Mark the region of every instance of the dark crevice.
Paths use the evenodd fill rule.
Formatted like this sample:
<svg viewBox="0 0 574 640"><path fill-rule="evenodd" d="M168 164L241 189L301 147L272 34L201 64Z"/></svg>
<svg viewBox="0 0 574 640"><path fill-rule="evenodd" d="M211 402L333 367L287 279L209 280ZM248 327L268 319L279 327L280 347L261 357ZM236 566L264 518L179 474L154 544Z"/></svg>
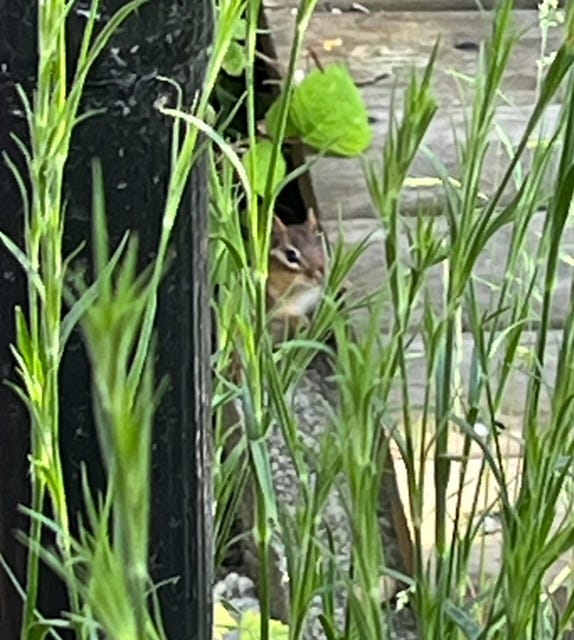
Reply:
<svg viewBox="0 0 574 640"><path fill-rule="evenodd" d="M317 211L316 205L308 175L304 175L286 185L276 199L275 212L285 224L294 224L303 222L307 216L307 209L310 205ZM281 79L275 67L258 57L255 61L254 70L256 104L255 104L257 122L263 120L268 109L280 93ZM215 93L214 106L220 115L220 120L224 121L231 111L244 96L246 84L245 75L234 77L222 72ZM248 572L245 560L244 536L250 533L244 531L240 518L235 518L229 538L235 540L229 547L221 565L217 570L216 579L222 579L233 570L244 576ZM248 134L248 115L245 100L229 123L225 132L226 138L232 141L245 140ZM291 172L304 162L303 145L298 143L285 143L282 149L287 167L287 172ZM260 32L257 43L257 50L270 60L276 60L276 55L263 14L260 21ZM212 349L218 344L212 335ZM216 331L215 322L212 329Z"/></svg>
<svg viewBox="0 0 574 640"><path fill-rule="evenodd" d="M277 198L275 212L286 224L301 223L307 218L307 207L311 206L316 207L308 175L304 175L286 185ZM257 57L254 64L254 74L256 98L255 108L257 121L262 121L268 109L280 93L280 77L273 65ZM224 121L238 102L244 98L246 83L245 75L234 77L222 71L215 93L213 102L215 108L220 114L220 121ZM232 141L245 140L248 134L248 117L245 99L227 126L226 137ZM282 148L288 172L293 171L304 162L301 144L285 143ZM260 22L260 31L256 49L269 59L275 60L276 56L271 38L268 34L268 27L262 14Z"/></svg>

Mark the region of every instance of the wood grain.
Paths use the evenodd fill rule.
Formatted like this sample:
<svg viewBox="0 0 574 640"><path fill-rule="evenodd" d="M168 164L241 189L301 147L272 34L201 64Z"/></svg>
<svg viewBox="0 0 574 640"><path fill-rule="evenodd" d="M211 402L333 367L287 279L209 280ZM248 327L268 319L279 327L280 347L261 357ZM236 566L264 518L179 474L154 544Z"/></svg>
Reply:
<svg viewBox="0 0 574 640"><path fill-rule="evenodd" d="M323 63L345 61L357 83L373 82L386 72L390 77L380 79L378 89L392 89L396 80L404 84L412 67L421 68L425 66L433 46L440 34L441 46L437 63L438 73L453 69L471 74L475 72L478 55L478 47L490 33L494 13L445 11L439 12L428 11L414 12L403 11L389 12L382 11L375 13L314 14L305 37L305 46L314 48ZM540 54L540 35L537 25L537 11L514 11L515 28L522 34L508 67L508 89L513 93L520 90L533 91L536 83L537 60ZM285 71L291 46L295 17L290 8L266 12L266 17L276 52L280 70ZM550 29L548 48L553 51L560 44L561 29ZM449 83L447 94L441 97L445 99L456 96L453 85ZM300 63L303 67L312 65L305 53Z"/></svg>
<svg viewBox="0 0 574 640"><path fill-rule="evenodd" d="M454 80L453 72L471 79L477 74L478 49L491 28L492 13L467 12L461 20L461 13L456 11L436 12L380 12L369 15L357 13L315 15L311 21L306 39L306 46L312 47L323 64L338 62L347 65L364 98L374 129L374 141L366 155L370 158L379 157L389 120L389 108L394 88L399 99L413 69L423 70L440 33L441 43L434 76L433 89L439 109L424 141L431 153L440 160L450 175L457 176L459 172L454 139L464 140L465 114L463 105L470 103L471 81ZM537 62L540 55L540 36L536 26L537 14L533 11L515 11L515 25L522 35L514 50L503 85L504 91L497 114L497 125L515 145L523 133L535 101ZM373 214L359 159L323 158L309 171L321 218L332 219L341 211L345 218L362 218ZM279 66L282 71L289 56L294 19L289 9L266 12ZM421 208L440 212L443 204L442 186L406 190L402 205L405 213L414 214ZM492 193L502 175L508 159L497 133L493 129L492 146L488 156L482 186L485 193ZM418 153L411 174L416 177L437 176L438 172L426 155ZM552 131L560 109L555 105L546 114L544 131ZM561 42L560 29L550 31L548 50L556 50ZM315 65L306 53L298 63L302 69L309 70Z"/></svg>
<svg viewBox="0 0 574 640"><path fill-rule="evenodd" d="M367 188L361 158L347 158L323 157L316 160L310 171L312 184L318 203L319 212L322 220L336 220L340 214L346 219L368 218L374 216L374 210ZM435 178L440 175L436 163L441 163L449 176L460 178L460 168L454 143L455 134L459 141L464 139L464 111L455 107L440 109L431 124L423 141L424 146L432 156L419 152L409 172L411 178ZM404 215L417 215L421 212L440 213L444 210L445 197L443 185L436 181L432 183L421 182L405 189L400 206ZM480 188L486 194L494 193L509 162L507 152L494 128L491 132L491 145L487 153ZM524 133L525 125L533 110L530 105L511 106L501 105L497 111L495 122L515 146ZM375 136L373 145L364 156L381 168L381 151L388 124L389 114L381 108L378 112L379 119L373 124ZM561 107L553 104L545 113L541 129L547 135L556 128ZM525 172L530 166L531 152L526 152L521 166ZM508 201L516 191L514 183L511 183L502 202ZM546 194L550 193L552 186L552 171L550 170L545 184ZM313 154L308 154L308 159L314 158ZM556 154L552 162L556 162Z"/></svg>
<svg viewBox="0 0 574 640"><path fill-rule="evenodd" d="M520 341L520 349L521 357L517 358L507 382L505 386L499 413L495 418L505 425L505 432L514 438L521 438L527 389L530 377L527 368L528 358L534 354L537 335L535 331L523 331ZM408 347L408 364L406 376L409 390L409 405L413 419L423 410L426 388L429 383L429 374L426 363L424 345L420 335L415 335ZM550 401L550 393L553 388L562 336L562 331L558 329L549 331L543 374L543 391L541 395L538 416L540 429L544 427L549 419L551 406ZM460 352L456 357L459 363L461 380L460 397L464 405L468 406L467 395L470 378L471 364L475 342L473 336L467 332L463 332L461 337ZM392 393L388 409L389 413L401 422L403 402L398 381ZM500 372L500 364L501 350L493 355L489 365L488 379L492 389L496 390ZM479 408L480 412L479 420L488 424L488 410L483 403ZM514 454L520 453L520 449L513 448L509 453ZM432 392L430 406L434 406Z"/></svg>
<svg viewBox="0 0 574 640"><path fill-rule="evenodd" d="M353 11L357 12L398 11L466 11L479 10L480 6L477 0L363 0L357 3L352 0L322 0L317 3L316 12L330 12L334 9L345 12ZM265 0L264 5L266 9L296 8L299 4L299 0ZM514 5L516 9L537 9L538 0L515 0ZM495 8L498 0L482 0L480 4L487 10Z"/></svg>
<svg viewBox="0 0 574 640"><path fill-rule="evenodd" d="M438 176L436 159L451 176L458 177L460 170L454 140L465 140L465 105L471 104L472 80L477 74L479 52L491 30L493 13L478 12L475 0L364 0L361 4L367 13L348 0L319 1L306 36L305 47L311 48L323 66L334 61L347 65L366 103L374 131L374 142L366 154L367 161L380 161L382 147L388 127L392 90L400 97L413 69L424 70L438 36L442 39L432 84L439 109L423 143L429 153L419 153L410 172L414 178ZM384 232L371 204L360 160L326 157L317 160L308 149L305 158L316 160L309 172L312 192L305 197L317 207L327 235L332 243L341 235L345 244L350 246L371 232L371 242L350 276L356 297L385 286L388 276L385 266ZM516 30L522 34L509 63L495 121L512 145L516 145L522 136L536 100L538 60L542 57L535 0L516 0L514 16ZM570 305L570 288L573 275L574 225L569 221L562 243L560 263L550 317L554 330L550 332L543 375L544 384L538 416L542 427L548 418L563 324ZM529 380L526 363L534 351L536 332L525 331L520 342L521 353L507 381L498 419L507 426L502 453L510 458L510 478L517 476L520 467L522 418ZM491 240L474 267L477 300L483 312L493 311L504 275L511 231L510 226L502 228ZM422 338L417 334L408 347L407 385L409 396L406 401L398 382L392 391L388 411L400 424L405 401L415 416L424 403L429 379ZM280 75L285 72L291 46L297 0L265 0L265 11ZM439 214L445 209L442 185L407 187L401 202L405 225L412 227L418 215ZM509 158L494 128L480 187L487 195L495 192ZM462 333L459 360L463 403L468 388L474 344L472 334ZM546 213L540 211L532 220L520 264L533 264ZM434 484L431 465L425 469L426 482L425 505L430 511L423 524L423 546L428 553L433 543L432 493ZM429 271L425 289L439 312L445 286L442 264ZM486 571L493 576L499 571L500 537L490 536L486 541L487 556ZM546 136L556 128L560 112L559 103L548 108L538 133ZM409 501L404 467L397 451L393 449L398 489L405 505ZM487 376L493 385L500 375L500 353L492 355ZM467 466L471 495L481 467L478 457ZM558 50L563 35L560 29L550 30L547 52ZM303 72L314 68L313 60L306 50L297 64ZM449 441L452 454L460 453L461 438L454 428ZM368 317L366 311L357 313L355 329L359 336ZM471 572L477 575L480 550L476 547L471 555ZM388 331L392 321L390 306L381 323L381 331ZM401 237L402 258L409 256L406 230ZM421 316L421 303L413 311L413 332ZM551 194L553 170L551 165L544 193ZM442 216L437 217L437 233L445 232L446 222ZM539 298L535 296L531 317L539 316ZM472 502L472 496L463 497L463 514ZM528 171L530 157L526 153L521 170ZM482 421L488 421L486 407L480 407ZM490 10L497 2L485 0L482 5ZM458 488L456 464L453 468L454 489ZM394 523L395 531L405 530L405 523ZM513 194L513 187L505 195L506 200ZM541 292L543 282L539 279L536 285Z"/></svg>
<svg viewBox="0 0 574 640"><path fill-rule="evenodd" d="M323 225L330 242L335 244L341 236L346 247L352 246L371 234L369 245L359 260L350 277L356 297L373 292L387 281L388 275L385 264L384 232L379 221L375 217L340 221L325 220ZM480 308L486 313L492 312L496 309L497 294L505 276L505 265L511 237L511 225L506 225L494 235L478 259L473 270L476 297ZM574 271L571 265L574 258L574 222L572 218L567 224L562 242L557 278L551 310L551 323L553 327L562 327L570 305L570 289ZM535 260L536 252L545 223L545 212L534 214L528 230L525 247L518 264L516 276L528 273ZM431 268L427 273L425 287L438 312L444 295L445 284L443 264ZM539 317L539 296L543 286L541 274L537 280L533 305L532 318ZM401 256L405 261L408 257L409 247L406 231L401 234ZM437 237L443 237L447 229L445 219L437 219L435 229ZM422 302L413 309L413 326L419 322L422 312ZM381 330L388 330L391 320L390 311L383 319ZM521 285L517 283L510 286L511 294L516 293ZM414 229L415 220L406 219L404 224Z"/></svg>

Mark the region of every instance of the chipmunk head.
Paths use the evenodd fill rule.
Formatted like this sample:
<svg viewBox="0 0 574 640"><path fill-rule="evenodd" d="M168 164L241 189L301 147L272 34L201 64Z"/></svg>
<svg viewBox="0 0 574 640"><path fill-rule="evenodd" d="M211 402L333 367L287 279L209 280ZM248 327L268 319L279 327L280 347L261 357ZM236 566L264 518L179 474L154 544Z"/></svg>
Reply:
<svg viewBox="0 0 574 640"><path fill-rule="evenodd" d="M326 266L326 254L322 237L313 211L309 209L308 218L304 223L287 226L275 216L274 221L267 286L267 297L268 307L274 310L275 314L284 317L300 318L308 317L318 305L323 294Z"/></svg>
<svg viewBox="0 0 574 640"><path fill-rule="evenodd" d="M276 215L274 219L270 257L271 261L270 270L279 270L291 274L293 283L300 285L307 283L312 286L322 283L325 277L326 259L322 235L319 230L316 218L313 210L309 209L307 220L303 223L286 226Z"/></svg>

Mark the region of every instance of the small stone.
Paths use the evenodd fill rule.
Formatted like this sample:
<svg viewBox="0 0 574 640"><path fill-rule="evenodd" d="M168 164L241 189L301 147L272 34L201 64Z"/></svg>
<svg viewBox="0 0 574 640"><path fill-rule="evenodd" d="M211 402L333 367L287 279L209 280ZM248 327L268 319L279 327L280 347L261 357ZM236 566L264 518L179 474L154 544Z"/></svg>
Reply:
<svg viewBox="0 0 574 640"><path fill-rule="evenodd" d="M490 430L488 426L483 423L479 422L477 422L474 426L474 430L475 434L481 438L485 438L490 434Z"/></svg>
<svg viewBox="0 0 574 640"><path fill-rule="evenodd" d="M494 516L488 515L483 519L483 531L484 535L493 534L501 531L502 525L500 519Z"/></svg>
<svg viewBox="0 0 574 640"><path fill-rule="evenodd" d="M226 599L227 595L227 589L225 581L220 581L215 584L213 591L213 595L214 601L220 601Z"/></svg>
<svg viewBox="0 0 574 640"><path fill-rule="evenodd" d="M252 580L246 576L239 576L237 583L237 587L239 595L243 597L246 596L253 596L255 591L255 586Z"/></svg>
<svg viewBox="0 0 574 640"><path fill-rule="evenodd" d="M233 598L238 592L238 588L239 574L236 572L231 572L224 579L226 587L228 597Z"/></svg>
<svg viewBox="0 0 574 640"><path fill-rule="evenodd" d="M230 599L229 603L236 609L242 613L249 611L260 611L260 606L259 601L254 597L238 597Z"/></svg>

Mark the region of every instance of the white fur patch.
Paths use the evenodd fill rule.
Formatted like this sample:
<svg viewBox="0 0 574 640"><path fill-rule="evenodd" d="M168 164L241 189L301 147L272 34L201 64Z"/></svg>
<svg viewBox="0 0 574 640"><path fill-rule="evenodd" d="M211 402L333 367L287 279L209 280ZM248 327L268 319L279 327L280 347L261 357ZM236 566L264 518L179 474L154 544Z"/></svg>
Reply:
<svg viewBox="0 0 574 640"><path fill-rule="evenodd" d="M323 287L318 285L311 288L305 289L296 293L291 293L285 302L284 309L289 315L296 316L302 316L307 315L314 311L318 305L323 294Z"/></svg>

